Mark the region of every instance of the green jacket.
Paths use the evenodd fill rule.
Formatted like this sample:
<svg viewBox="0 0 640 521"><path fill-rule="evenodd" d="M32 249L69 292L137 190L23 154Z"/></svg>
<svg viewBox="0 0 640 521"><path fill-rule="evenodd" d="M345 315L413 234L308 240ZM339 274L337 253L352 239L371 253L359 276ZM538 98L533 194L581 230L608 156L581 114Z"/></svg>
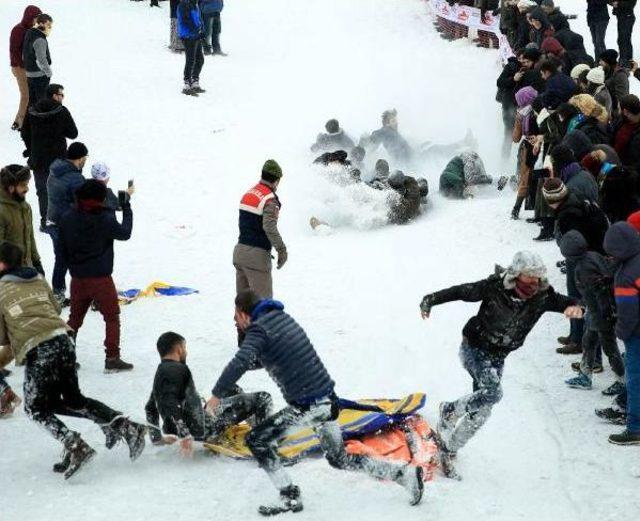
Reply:
<svg viewBox="0 0 640 521"><path fill-rule="evenodd" d="M464 163L459 154L447 164L440 177L440 191L451 197L463 197L463 192L466 185L464 171Z"/></svg>
<svg viewBox="0 0 640 521"><path fill-rule="evenodd" d="M32 218L32 211L30 205L25 201L20 202L15 200L0 186L0 241L6 241L11 242L22 247L24 252L23 265L28 266L40 265L40 257L36 246L33 229Z"/></svg>
<svg viewBox="0 0 640 521"><path fill-rule="evenodd" d="M68 328L65 322L59 315L61 309L46 281L34 268L26 267L2 273L0 277L0 344L9 345L17 364L22 365L28 352L43 342L67 332Z"/></svg>

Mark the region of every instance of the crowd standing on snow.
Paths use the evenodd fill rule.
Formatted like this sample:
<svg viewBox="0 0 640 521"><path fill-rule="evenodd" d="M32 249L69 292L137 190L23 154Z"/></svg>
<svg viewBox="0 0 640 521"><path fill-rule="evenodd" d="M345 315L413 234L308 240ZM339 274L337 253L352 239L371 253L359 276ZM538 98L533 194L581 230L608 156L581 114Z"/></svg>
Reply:
<svg viewBox="0 0 640 521"><path fill-rule="evenodd" d="M10 37L11 70L19 86L20 102L12 127L22 135L28 166L9 164L0 173L0 369L12 361L25 366L25 412L64 445L64 456L53 468L69 479L94 456L95 451L57 415L86 418L101 426L109 450L124 439L134 461L143 452L147 430L155 445L179 443L182 454L191 454L194 441L213 440L229 426L247 420L253 426L246 443L281 495L278 503L259 508L264 515L303 510L300 491L283 468L276 449L288 429L304 425L315 428L328 462L335 468L358 471L398 483L409 492L411 505L419 504L423 491L422 468L346 453L337 421L339 405L335 384L302 327L273 299L272 250L277 252L277 270L287 263L287 247L277 228L281 204L277 191L284 172L273 158L263 164L259 181L240 198L239 239L233 253L236 281L235 317L239 350L220 375L204 408L187 365L186 339L173 331L162 334L156 344L161 360L145 410L148 425L141 425L80 391L75 350L78 332L90 308L100 311L105 321L105 372L133 370L120 356L120 311L113 277L114 241L131 238L133 181L116 195L108 187L111 169L103 162L94 163L89 180L82 175L90 150L78 140L79 130L65 102L65 87L52 83L52 61L47 38L51 33L54 18L29 5ZM635 0L611 2L618 21L618 51L604 47L609 14L606 1L588 0L586 14L597 59L587 53L582 36L572 31L568 18L549 0L506 0L501 5L501 28L515 51L496 81L505 130L502 152L508 162L512 143L519 144L513 182L518 195L510 217L519 220L523 205L542 228L536 241L556 240L563 259L557 266L566 274L567 296L550 286L545 265L536 253L517 252L508 268L498 267L488 278L426 294L419 306L424 320L430 317L435 306L458 300L481 303L478 313L464 325L460 356L473 381L473 393L440 405L441 466L453 477L452 459L486 421L503 395L501 381L507 355L520 347L545 312L563 313L570 321L569 335L559 338L561 354L583 354L571 367L578 374L565 381L571 388L592 389L593 374L601 372L603 350L616 378L603 393L614 397L613 406L595 413L627 429L608 438L615 444L640 444L640 118L640 100L629 92L630 75L640 78L631 43ZM399 131L397 110L383 111L381 127L354 140L331 118L310 148L320 169L339 185L388 194L388 223L409 224L425 210L429 189L426 179L409 174L434 157L448 159L439 181L439 192L446 198L469 199L474 186L492 184L470 132L459 142L410 144ZM185 53L184 94L196 96L204 91L199 84L205 54L223 55L219 41L222 0L170 0L170 50ZM246 393L236 384L246 371L264 367L281 389L288 406L274 414L268 392ZM32 211L25 198L33 174L39 205L39 231L51 236L55 260L50 287L35 242ZM0 418L9 416L21 402L6 380L9 371L0 372ZM68 322L59 317L63 306L71 306ZM66 297L66 272L71 274L70 299ZM501 191L508 180L504 175L495 183ZM313 216L311 226L330 225ZM624 358L616 339L625 345ZM491 2L481 2L484 13Z"/></svg>

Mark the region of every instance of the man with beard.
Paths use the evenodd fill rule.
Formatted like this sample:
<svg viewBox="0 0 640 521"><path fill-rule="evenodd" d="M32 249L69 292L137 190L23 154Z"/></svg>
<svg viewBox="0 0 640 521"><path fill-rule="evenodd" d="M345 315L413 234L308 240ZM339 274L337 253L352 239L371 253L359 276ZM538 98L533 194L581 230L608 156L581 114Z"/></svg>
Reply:
<svg viewBox="0 0 640 521"><path fill-rule="evenodd" d="M31 175L29 168L20 165L12 164L3 168L0 172L0 241L8 241L21 247L23 252L22 265L33 267L43 275L44 272L34 238L31 207L25 200Z"/></svg>
<svg viewBox="0 0 640 521"><path fill-rule="evenodd" d="M620 66L618 59L618 52L614 49L607 49L598 57L600 66L602 67L605 73L605 84L611 95L612 99L612 116L617 116L620 101L623 97L629 94L629 75L628 71Z"/></svg>
<svg viewBox="0 0 640 521"><path fill-rule="evenodd" d="M636 174L640 176L640 99L632 94L623 97L620 101L621 116L614 128L614 134L613 145L620 158L622 165Z"/></svg>
<svg viewBox="0 0 640 521"><path fill-rule="evenodd" d="M422 319L428 319L434 306L454 301L481 302L479 312L467 322L464 328L460 356L464 366L473 379L473 392L455 401L441 403L438 429L446 446L444 459L464 446L489 418L493 406L501 400L503 394L501 380L506 357L513 351L521 347L532 329L545 312L563 313L568 318L582 318L582 310L573 299L555 292L548 282L544 263L538 255L527 251L516 253L510 266L506 269L496 269L496 273L481 281L454 286L425 296L420 305Z"/></svg>

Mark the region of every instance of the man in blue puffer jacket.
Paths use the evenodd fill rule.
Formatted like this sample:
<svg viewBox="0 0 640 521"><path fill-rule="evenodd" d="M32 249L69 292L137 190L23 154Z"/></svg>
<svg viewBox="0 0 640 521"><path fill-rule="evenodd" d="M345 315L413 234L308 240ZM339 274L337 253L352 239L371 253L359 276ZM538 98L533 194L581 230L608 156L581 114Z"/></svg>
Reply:
<svg viewBox="0 0 640 521"><path fill-rule="evenodd" d="M204 34L204 30L201 13L197 0L180 0L177 10L177 18L178 36L183 42L185 50L184 87L182 93L189 95L195 96L206 91L199 86L199 77L204 63L203 46L202 39Z"/></svg>
<svg viewBox="0 0 640 521"><path fill-rule="evenodd" d="M264 515L272 515L287 511L299 512L303 507L300 497L300 491L283 468L277 453L277 444L293 427L313 427L319 437L321 446L329 463L336 468L365 472L379 479L390 479L404 486L411 495L411 505L419 504L423 489L422 468L374 460L364 455L350 455L346 453L337 419L339 411L338 399L334 391L334 383L302 327L285 312L283 304L271 299L261 299L254 291L246 290L239 293L235 300L235 319L237 327L246 334L236 355L226 367L212 390L212 396L207 403L207 409L214 414L225 403L221 399L248 370L264 368L280 388L288 406L268 418L249 433L246 442L257 461L280 492L280 504L260 507L259 512Z"/></svg>
<svg viewBox="0 0 640 521"><path fill-rule="evenodd" d="M221 12L224 6L224 0L199 0L200 8L202 16L205 34L204 37L204 54L226 56L226 53L222 52L220 45L219 36L221 32Z"/></svg>

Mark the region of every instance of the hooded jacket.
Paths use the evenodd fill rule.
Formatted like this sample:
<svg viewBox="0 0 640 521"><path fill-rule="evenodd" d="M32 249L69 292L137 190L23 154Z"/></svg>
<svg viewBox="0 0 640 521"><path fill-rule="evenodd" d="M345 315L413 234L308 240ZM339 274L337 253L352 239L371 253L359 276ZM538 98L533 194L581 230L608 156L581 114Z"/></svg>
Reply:
<svg viewBox="0 0 640 521"><path fill-rule="evenodd" d="M265 369L278 386L288 404L303 406L308 405L320 398L333 394L335 385L302 327L290 316L284 312L284 305L276 300L264 299L257 305L252 314L250 326L246 329L246 335L236 355L226 367L212 390L214 396L223 397L247 371L261 368Z"/></svg>
<svg viewBox="0 0 640 521"><path fill-rule="evenodd" d="M65 213L70 210L75 201L75 191L86 181L81 172L71 161L64 159L56 159L51 166L47 183L48 198L47 219L52 223L57 224Z"/></svg>
<svg viewBox="0 0 640 521"><path fill-rule="evenodd" d="M78 130L70 113L65 106L50 99L42 99L29 109L21 130L21 135L26 147L25 157L29 157L29 166L36 171L46 171L55 159L62 159L66 157L67 139L75 139L78 135Z"/></svg>
<svg viewBox="0 0 640 521"><path fill-rule="evenodd" d="M32 211L30 205L25 201L17 201L0 186L0 241L6 241L11 242L19 246L23 249L23 265L41 267L41 260L37 249L33 231L33 226Z"/></svg>
<svg viewBox="0 0 640 521"><path fill-rule="evenodd" d="M199 39L203 36L204 30L201 13L197 0L180 0L176 10L177 20L177 28L179 37L182 39L194 40Z"/></svg>
<svg viewBox="0 0 640 521"><path fill-rule="evenodd" d="M311 151L315 153L320 152L333 152L341 150L349 152L355 145L352 139L341 129L337 132L333 133L322 133L318 134L316 141L311 147Z"/></svg>
<svg viewBox="0 0 640 521"><path fill-rule="evenodd" d="M597 203L599 198L599 194L597 182L591 173L581 167L579 163L573 162L561 170L560 177L568 189L580 199Z"/></svg>
<svg viewBox="0 0 640 521"><path fill-rule="evenodd" d="M640 285L640 235L631 225L625 222L620 222L611 226L605 237L604 247L607 253L620 263L615 275L614 284L615 297L617 308L616 336L623 341L640 336L640 301L639 297Z"/></svg>
<svg viewBox="0 0 640 521"><path fill-rule="evenodd" d="M590 324L592 330L599 331L611 331L615 324L616 309L613 288L614 265L599 253L588 250L588 244L584 237L576 230L572 230L563 236L559 244L562 255L575 263L575 280L577 288L588 311L591 319Z"/></svg>
<svg viewBox="0 0 640 521"><path fill-rule="evenodd" d="M10 53L10 63L11 67L15 67L24 68L23 55L23 45L26 32L33 27L33 19L42 12L37 6L30 5L25 8L21 22L14 27L11 32L9 49Z"/></svg>
<svg viewBox="0 0 640 521"><path fill-rule="evenodd" d="M586 200L580 200L575 194L570 192L568 196L555 211L556 215L556 229L559 234L560 238L572 230L577 230L587 241L589 250L604 254L603 245L604 237L609 225L607 218L601 209L595 204Z"/></svg>
<svg viewBox="0 0 640 521"><path fill-rule="evenodd" d="M131 237L133 218L130 204L126 204L123 210L122 224L118 222L113 211L102 208L92 211L85 211L75 207L64 214L58 223L63 253L72 277L83 278L109 277L113 272L114 252L113 244L114 240L126 241Z"/></svg>
<svg viewBox="0 0 640 521"><path fill-rule="evenodd" d="M556 32L569 28L569 23L567 18L565 14L561 12L560 8L555 8L552 12L547 14L548 19L550 23L553 27Z"/></svg>
<svg viewBox="0 0 640 521"><path fill-rule="evenodd" d="M0 273L0 341L3 345L10 344L12 353L18 365L22 365L28 352L42 343L68 331L65 321L59 316L60 307L53 295L51 288L41 275L35 269L26 267Z"/></svg>
<svg viewBox="0 0 640 521"><path fill-rule="evenodd" d="M552 287L544 280L537 294L526 300L519 299L513 289L514 283L508 272L502 271L480 281L451 287L426 296L429 307L455 301L474 302L481 302L479 312L467 322L462 332L470 346L503 357L522 346L527 336L543 314L549 311L561 313L568 307L576 303L573 299L556 293Z"/></svg>

